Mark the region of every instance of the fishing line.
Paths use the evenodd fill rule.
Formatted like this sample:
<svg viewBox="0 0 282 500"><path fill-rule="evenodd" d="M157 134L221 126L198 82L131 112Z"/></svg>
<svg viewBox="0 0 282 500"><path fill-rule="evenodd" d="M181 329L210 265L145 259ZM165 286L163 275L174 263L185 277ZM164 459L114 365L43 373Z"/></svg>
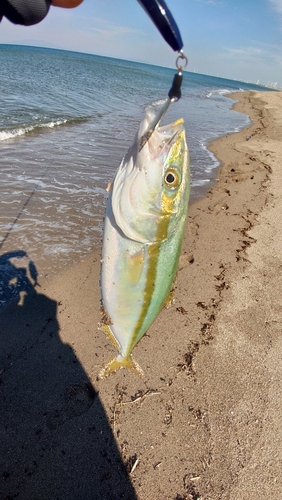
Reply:
<svg viewBox="0 0 282 500"><path fill-rule="evenodd" d="M41 177L31 193L21 208L14 220L11 224L10 227L6 233L0 244L0 251L1 249L13 230L15 226L24 212L26 208L30 202L38 188L39 188L40 184L44 178L48 169L54 162L53 160L46 168L43 173L42 177Z"/></svg>
<svg viewBox="0 0 282 500"><path fill-rule="evenodd" d="M177 72L174 76L173 82L171 87L168 93L168 97L162 107L161 107L154 120L149 127L142 136L140 140L139 152L141 151L150 138L156 128L165 115L171 103L178 101L181 97L181 88L183 77L183 69L188 65L188 59L185 55L181 49L178 55L176 62ZM180 64L180 61L183 61L183 64Z"/></svg>

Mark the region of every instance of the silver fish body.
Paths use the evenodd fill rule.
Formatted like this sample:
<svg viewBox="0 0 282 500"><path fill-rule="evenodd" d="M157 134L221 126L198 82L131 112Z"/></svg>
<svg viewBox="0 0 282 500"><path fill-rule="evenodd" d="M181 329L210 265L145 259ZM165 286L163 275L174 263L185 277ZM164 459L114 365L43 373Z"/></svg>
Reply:
<svg viewBox="0 0 282 500"><path fill-rule="evenodd" d="M176 274L188 207L190 181L189 156L185 136L184 123L181 118L172 124L156 128L148 141L140 151L140 142L143 134L150 127L155 115L155 109L149 108L136 136L135 140L118 169L108 197L104 224L100 282L103 316L101 325L119 351L118 356L109 362L101 371L100 377L106 376L120 367L129 367L141 371L131 355L132 349L148 329L160 311L169 294Z"/></svg>

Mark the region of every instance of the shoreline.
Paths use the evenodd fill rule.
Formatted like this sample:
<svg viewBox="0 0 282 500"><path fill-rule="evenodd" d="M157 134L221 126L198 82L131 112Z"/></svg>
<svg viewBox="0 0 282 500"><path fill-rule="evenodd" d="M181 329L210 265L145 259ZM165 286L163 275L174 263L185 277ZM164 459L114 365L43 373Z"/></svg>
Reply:
<svg viewBox="0 0 282 500"><path fill-rule="evenodd" d="M220 159L218 159L217 152L213 150L213 145L215 144L223 138L237 134L249 129L252 124L242 128L238 131L232 132L209 141L205 147L206 150L211 152L218 164L218 166L213 169L214 174L209 180L210 187L206 187L202 186L197 188L198 195L193 201L189 201L188 218L192 207L206 198L212 191L218 181L220 174L222 163ZM48 271L45 275L39 272L41 286L46 287L52 280L61 279L65 272L70 272L73 267L88 261L95 261L100 259L101 247L101 242L100 245L94 246L93 249L84 256L80 257L76 262L69 262L64 265L61 271L56 270L56 274L49 274ZM243 93L249 93L253 91L238 91L230 94L226 94L226 97L238 101L233 104L230 111L235 110L245 115L244 108L240 106L239 96Z"/></svg>
<svg viewBox="0 0 282 500"><path fill-rule="evenodd" d="M134 349L133 355L145 372L145 381L125 369L99 383L96 378L101 366L115 353L115 349L97 327L100 318L99 289L100 252L92 252L87 257L46 282L25 298L22 306L11 305L1 317L0 327L4 356L0 366L2 389L9 403L5 410L13 428L19 428L18 445L29 442L16 467L13 449L5 465L4 496L19 493L19 500L37 496L40 483L42 500L55 496L69 499L77 480L82 484L80 491L88 499L95 490L97 498L111 498L113 488L127 500L185 500L189 498L244 500L274 496L278 498L282 495L281 460L281 399L282 353L280 301L282 260L280 256L282 227L279 217L282 205L280 162L282 130L282 93L249 91L229 95L239 100L233 108L251 117L252 124L238 132L217 139L208 146L221 162L214 184L204 197L190 205L172 306L161 312L147 333ZM11 449L12 428L3 435L4 448ZM29 477L24 476L24 463L38 463ZM82 392L82 379L89 389ZM34 373L38 373L39 385L34 380Z"/></svg>
<svg viewBox="0 0 282 500"><path fill-rule="evenodd" d="M41 285L51 277L62 272L69 267L83 259L90 252L95 248L100 249L101 227L103 216L103 201L99 203L100 209L95 208L95 197L89 203L97 214L92 219L86 214L85 221L78 232L77 228L77 212L74 206L62 214L62 220L58 221L54 211L60 211L61 204L64 212L64 203L70 204L73 198L69 197L67 201L62 198L58 207L53 206L45 207L46 203L41 201L41 197L44 197L44 188L41 192L40 182L44 179L45 173L42 178L27 192L28 186L23 189L21 196L15 200L7 219L7 226L3 233L1 242L2 262L9 251L15 254L14 250L18 249L19 258L11 263L16 267L26 267L28 280L34 283L28 271L30 260L35 267L36 265ZM208 142L200 140L198 152L199 158L205 150L206 160L202 166L203 172L201 181L197 178L197 174L193 174L193 180L203 185L194 187L190 196L190 204L202 198L213 185L219 163L214 155L208 148ZM28 214L35 214L43 212L38 234L36 227L28 222L29 218ZM72 240L70 231L61 232L59 226L73 224L74 231ZM196 162L193 141L187 129L188 142L193 152L192 164ZM27 259L21 258L24 249L28 254ZM244 122L244 119L236 118L235 122ZM230 129L234 120L230 117ZM210 177L208 182L203 182L206 177ZM104 189L107 181L99 188ZM25 163L25 153L21 160ZM42 231L46 235L41 239ZM206 173L205 165L209 165ZM227 108L225 98L224 108ZM228 116L233 114L228 111ZM51 221L53 221L54 230L52 226ZM55 162L54 158L50 164ZM48 135L44 136L48 140Z"/></svg>

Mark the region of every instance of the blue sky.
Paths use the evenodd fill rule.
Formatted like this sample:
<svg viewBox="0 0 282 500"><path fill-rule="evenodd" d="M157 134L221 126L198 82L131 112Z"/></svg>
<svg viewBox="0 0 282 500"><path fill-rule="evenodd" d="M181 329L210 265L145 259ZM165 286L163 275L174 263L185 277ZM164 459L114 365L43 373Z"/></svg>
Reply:
<svg viewBox="0 0 282 500"><path fill-rule="evenodd" d="M282 0L167 0L167 4L175 17L181 32L184 43L184 51L189 59L188 70L196 72L246 81L258 82L265 84L277 82L282 88ZM14 43L52 47L97 54L173 67L175 60L174 53L162 38L153 24L136 0L85 0L78 8L69 10L52 7L46 19L36 26L28 27L15 26L4 19L0 25L0 43Z"/></svg>

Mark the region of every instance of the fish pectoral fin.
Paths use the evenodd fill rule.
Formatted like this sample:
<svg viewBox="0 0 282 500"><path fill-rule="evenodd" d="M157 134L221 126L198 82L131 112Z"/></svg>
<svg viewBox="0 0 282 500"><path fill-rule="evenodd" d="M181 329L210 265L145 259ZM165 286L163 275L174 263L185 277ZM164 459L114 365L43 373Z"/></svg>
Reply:
<svg viewBox="0 0 282 500"><path fill-rule="evenodd" d="M139 365L138 364L138 363L133 360L131 355L124 357L122 355L118 355L118 356L109 361L102 369L99 373L98 377L98 380L108 377L111 373L115 373L119 368L127 368L131 370L132 370L139 375L139 376L144 377L144 375L143 371Z"/></svg>

